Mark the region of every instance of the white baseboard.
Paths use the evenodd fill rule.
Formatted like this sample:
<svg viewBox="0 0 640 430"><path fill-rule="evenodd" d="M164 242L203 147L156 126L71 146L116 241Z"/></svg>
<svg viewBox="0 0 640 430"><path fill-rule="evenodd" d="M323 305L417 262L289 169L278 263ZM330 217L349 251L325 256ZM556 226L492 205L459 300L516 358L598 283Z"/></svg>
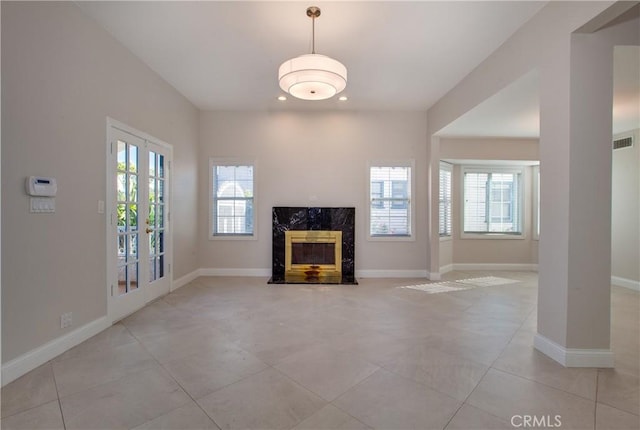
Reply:
<svg viewBox="0 0 640 430"><path fill-rule="evenodd" d="M360 277L365 278L426 278L433 281L440 280L442 274L455 270L485 270L508 271L537 271L537 264L463 264L455 263L440 268L440 272L428 272L427 270L411 269L407 270L379 269L368 269L356 270L355 274L356 278ZM270 277L272 273L270 268L201 268L174 281L174 286L173 291L177 289L200 276L235 276L258 277Z"/></svg>
<svg viewBox="0 0 640 430"><path fill-rule="evenodd" d="M45 344L22 355L2 365L1 376L3 386L17 379L32 370L38 367L61 354L111 326L107 317L108 316L104 316L93 321Z"/></svg>
<svg viewBox="0 0 640 430"><path fill-rule="evenodd" d="M541 352L548 356L562 365L566 367L585 367L610 368L614 368L614 353L609 349L578 349L566 348L558 344L539 334L536 334L534 340L534 347Z"/></svg>
<svg viewBox="0 0 640 430"><path fill-rule="evenodd" d="M173 292L187 284L191 282L200 276L201 276L201 269L197 269L177 279L173 280L171 291Z"/></svg>
<svg viewBox="0 0 640 430"><path fill-rule="evenodd" d="M258 277L269 277L273 274L271 268L266 269L252 268L202 268L197 271L199 276L235 276ZM355 277L372 278L427 278L429 274L426 270L356 270Z"/></svg>
<svg viewBox="0 0 640 430"><path fill-rule="evenodd" d="M441 266L438 272L442 275L452 271L456 269L454 269L454 264L447 264L449 265Z"/></svg>
<svg viewBox="0 0 640 430"><path fill-rule="evenodd" d="M459 263L455 263L451 265L453 270L470 271L474 271L476 270L481 271L485 270L506 271L538 271L538 264L506 264L484 263L477 264Z"/></svg>
<svg viewBox="0 0 640 430"><path fill-rule="evenodd" d="M429 280L434 281L440 281L443 275L449 272L457 270L462 271L533 271L537 272L538 268L538 264L506 264L490 263L492 264L484 263L454 263L443 266L441 266L439 272L433 272L429 274Z"/></svg>
<svg viewBox="0 0 640 430"><path fill-rule="evenodd" d="M640 281L636 281L628 279L615 276L611 276L611 284L617 286L623 287L632 290L640 292Z"/></svg>
<svg viewBox="0 0 640 430"><path fill-rule="evenodd" d="M257 277L271 277L272 273L272 269L248 268L200 268L199 271L199 276L234 276Z"/></svg>
<svg viewBox="0 0 640 430"><path fill-rule="evenodd" d="M363 270L356 270L355 273L356 278L360 277L365 278L429 278L429 273L425 270L384 270L367 269Z"/></svg>

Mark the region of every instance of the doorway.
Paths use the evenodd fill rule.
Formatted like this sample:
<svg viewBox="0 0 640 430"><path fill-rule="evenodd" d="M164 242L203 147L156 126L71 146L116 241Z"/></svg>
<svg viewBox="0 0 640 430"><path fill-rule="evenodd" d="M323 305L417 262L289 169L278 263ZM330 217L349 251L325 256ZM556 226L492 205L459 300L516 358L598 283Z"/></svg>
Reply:
<svg viewBox="0 0 640 430"><path fill-rule="evenodd" d="M172 247L170 220L170 190L172 149L170 145L109 118L107 125L107 254L108 310L110 322L115 322L138 310L151 301L169 292L171 285L171 269Z"/></svg>

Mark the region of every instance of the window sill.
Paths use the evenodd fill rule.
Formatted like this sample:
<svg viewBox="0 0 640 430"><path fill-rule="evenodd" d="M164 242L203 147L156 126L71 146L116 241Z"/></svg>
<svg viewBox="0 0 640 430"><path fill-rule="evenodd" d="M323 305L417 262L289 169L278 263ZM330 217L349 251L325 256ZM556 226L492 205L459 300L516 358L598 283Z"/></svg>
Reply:
<svg viewBox="0 0 640 430"><path fill-rule="evenodd" d="M415 237L411 235L398 235L376 236L368 235L367 238L368 241L394 242L411 242L415 241Z"/></svg>
<svg viewBox="0 0 640 430"><path fill-rule="evenodd" d="M460 237L462 239L470 239L474 240L478 239L483 240L523 240L527 237L523 234L514 235L516 234L489 233L485 234L462 233Z"/></svg>
<svg viewBox="0 0 640 430"><path fill-rule="evenodd" d="M224 241L228 240L233 241L253 241L257 240L257 237L255 233L251 235L210 235L209 238L210 241L220 241L218 240Z"/></svg>

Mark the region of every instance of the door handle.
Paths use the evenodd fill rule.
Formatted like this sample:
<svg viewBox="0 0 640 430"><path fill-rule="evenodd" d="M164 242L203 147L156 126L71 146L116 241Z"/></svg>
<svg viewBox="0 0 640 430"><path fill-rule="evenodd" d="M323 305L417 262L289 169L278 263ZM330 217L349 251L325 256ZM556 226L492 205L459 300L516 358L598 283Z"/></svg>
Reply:
<svg viewBox="0 0 640 430"><path fill-rule="evenodd" d="M147 234L151 233L153 230L154 229L146 228L146 230L145 230Z"/></svg>

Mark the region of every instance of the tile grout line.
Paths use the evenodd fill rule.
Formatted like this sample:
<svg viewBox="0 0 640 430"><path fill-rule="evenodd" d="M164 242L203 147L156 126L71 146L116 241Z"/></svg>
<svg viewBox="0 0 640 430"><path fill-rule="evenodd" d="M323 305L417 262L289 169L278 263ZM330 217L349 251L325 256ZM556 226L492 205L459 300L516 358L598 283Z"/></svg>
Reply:
<svg viewBox="0 0 640 430"><path fill-rule="evenodd" d="M523 320L519 327L515 330L513 334L497 356L487 368L482 377L478 381L478 382L474 388L467 396L464 400L461 405L456 412L447 423L444 428L446 428L453 419L458 412L467 402L470 397L480 384L487 374L491 369L498 370L492 367L504 352L515 337L518 331L522 328L529 317L534 310L532 309ZM489 414L503 421L501 417L496 416L491 413L481 409L484 412Z"/></svg>
<svg viewBox="0 0 640 430"><path fill-rule="evenodd" d="M445 430L447 430L446 429L454 418L466 403L464 402L462 402L445 424L442 429Z"/></svg>
<svg viewBox="0 0 640 430"><path fill-rule="evenodd" d="M597 401L593 399L585 397L582 395L571 392L565 390L531 378L517 374L507 370L495 368L492 369L502 373L503 373L531 382L535 383L554 390L567 394L577 397L581 399L596 403Z"/></svg>
<svg viewBox="0 0 640 430"><path fill-rule="evenodd" d="M478 382L474 388L465 399L455 413L450 419L447 423L444 428L448 426L460 409L466 404L468 400L475 391L489 371L492 369L500 371L496 369L493 366L503 353L511 342L515 337L517 332L522 328L529 317L534 310L533 308L523 320L519 327L514 332L504 347L493 361L487 368L485 372ZM503 419L483 409L477 408L480 410L503 421ZM469 406L475 407L473 406L469 404Z"/></svg>
<svg viewBox="0 0 640 430"><path fill-rule="evenodd" d="M363 424L368 428L373 428L352 415L347 411L341 408L336 404L334 402L346 394L362 384L376 373L381 369L387 371L384 367L378 366L379 368L370 375L369 375L351 387L343 393L330 402L327 402L339 410Z"/></svg>
<svg viewBox="0 0 640 430"><path fill-rule="evenodd" d="M514 332L500 352L490 365L488 365L483 375L472 391L469 393L449 419L443 428L444 430L447 427L460 410L466 403L468 399L473 393L482 380L486 375L493 365L499 358L500 356L512 341L516 334L524 325L531 313L535 310L532 308ZM419 384L429 389L431 389L441 394L452 398L457 401L459 400L428 385L405 377L384 366L378 366L382 369ZM500 417L498 417L486 411L482 410L482 411L491 415L502 421L505 421ZM519 283L524 282L519 280L517 282ZM357 384L348 391L349 391L359 384ZM448 282L456 282L456 280ZM477 363L484 365L482 363Z"/></svg>
<svg viewBox="0 0 640 430"><path fill-rule="evenodd" d="M331 401L328 401L319 394L303 385L282 371L281 371L274 366L271 366L272 369L288 380L292 383L298 386L304 390L309 392L316 396L325 403L322 407L316 410L308 416L302 419L298 422L294 424L293 428L316 413L327 405L331 403Z"/></svg>
<svg viewBox="0 0 640 430"><path fill-rule="evenodd" d="M600 404L616 410L617 411L627 414L633 415L639 418L640 418L640 415L621 408L607 403L598 401L598 397L597 397L599 385L599 379L600 373L602 369L597 369L597 376L596 395L596 399L595 404L596 408L595 416L597 416L597 405Z"/></svg>
<svg viewBox="0 0 640 430"><path fill-rule="evenodd" d="M60 409L61 415L62 416L61 404L54 373L52 367L52 374L54 385L56 392L56 398L32 406L25 409L19 410L11 414L12 415L2 416L0 414L0 422L9 418L31 411L35 409L43 406L56 400ZM53 365L51 360L38 367L41 367L47 365ZM64 424L64 418L63 420L63 426ZM2 427L0 424L0 430Z"/></svg>
<svg viewBox="0 0 640 430"><path fill-rule="evenodd" d="M273 366L263 362L267 367L261 369L243 376L239 379L221 386L210 393L203 396L199 398L201 399L217 392L223 389L240 382L248 378L256 375L273 367ZM198 406L208 416L215 422L215 421L200 405L197 399L192 396L170 373L168 370L166 370L163 364L159 364L183 390ZM222 429L219 425L218 427Z"/></svg>
<svg viewBox="0 0 640 430"><path fill-rule="evenodd" d="M64 414L62 409L60 395L58 389L56 376L53 368L53 364L51 360L47 363L51 366L51 371L56 391L56 395L60 412L61 417L63 426L65 430L67 428Z"/></svg>
<svg viewBox="0 0 640 430"><path fill-rule="evenodd" d="M164 367L157 359L155 356L152 355L142 343L121 320L120 320L112 325L121 324L134 339L136 344L147 353L157 366L167 373L170 378L191 398L191 397ZM67 396L75 395L87 390L91 390L106 384L117 382L130 376L130 374L125 374L118 378L108 381L91 386L83 390L68 394ZM62 414L61 402L57 387L57 383L55 379L55 373L53 373L55 384L62 416L63 416L63 424L66 430L66 424L64 420L64 414ZM169 413L183 406L181 405L140 424L141 426L147 422ZM151 368L142 370L145 371L151 369ZM51 371L53 372L53 366Z"/></svg>
<svg viewBox="0 0 640 430"><path fill-rule="evenodd" d="M529 377L517 374L508 370L500 369L493 367L495 363L500 357L500 356L491 364L490 368L495 370L501 372L547 387L567 394L575 396L588 401L592 401L597 404L598 377L600 370L596 367L596 388L595 399L588 398L582 395L567 391L561 388L556 387L548 384L544 382L538 381ZM506 349L513 339L515 335L522 327L531 314L536 309L532 309L527 317L516 331L505 348L501 351L500 355Z"/></svg>
<svg viewBox="0 0 640 430"><path fill-rule="evenodd" d="M126 329L134 338L138 344L156 363L176 384L194 403L214 424L219 429L223 428L216 422L214 418L209 415L202 407L198 402L176 379L165 367L145 346L131 331L123 322L122 324ZM148 422L170 413L186 405L181 405L164 413L153 418L140 425L143 425Z"/></svg>
<svg viewBox="0 0 640 430"><path fill-rule="evenodd" d="M616 406L603 402L596 402L596 406L598 403L600 404L616 410L623 413L633 415L639 418L640 418L640 415L637 414L628 410L622 409L620 407Z"/></svg>
<svg viewBox="0 0 640 430"><path fill-rule="evenodd" d="M369 425L350 414L349 412L344 410L337 405L333 403L333 401L327 403L327 405L330 405L335 408L344 413L355 420L363 425L368 429L372 429L373 430L373 427L369 426ZM335 400L343 395L339 395ZM347 390L347 393L349 391L351 390Z"/></svg>
<svg viewBox="0 0 640 430"><path fill-rule="evenodd" d="M593 422L593 426L594 430L596 429L597 425L597 415L598 395L598 388L600 371L598 368L596 371L596 388L594 406L594 411L593 415L594 419Z"/></svg>
<svg viewBox="0 0 640 430"><path fill-rule="evenodd" d="M137 343L150 355L160 368L162 368L167 374L183 391L212 422L220 429L222 428L211 415L206 412L200 404L197 399L192 396L189 392L171 373L165 366L165 364L159 361L144 345L141 340L133 334L125 324L125 327L136 340ZM261 369L242 376L237 380L221 386L202 398L206 397L225 388L240 382L250 377L267 370L272 369L278 372L306 390L310 391L322 399L322 397L293 380L281 372L272 365L261 360L256 356L258 360L267 366L267 367ZM230 340L230 342L241 350L254 356L256 355L251 352L246 350L237 344L237 343ZM178 407L154 418L155 420L160 416L165 415L179 408ZM193 355L199 354L196 351ZM167 304L174 306L168 303Z"/></svg>

